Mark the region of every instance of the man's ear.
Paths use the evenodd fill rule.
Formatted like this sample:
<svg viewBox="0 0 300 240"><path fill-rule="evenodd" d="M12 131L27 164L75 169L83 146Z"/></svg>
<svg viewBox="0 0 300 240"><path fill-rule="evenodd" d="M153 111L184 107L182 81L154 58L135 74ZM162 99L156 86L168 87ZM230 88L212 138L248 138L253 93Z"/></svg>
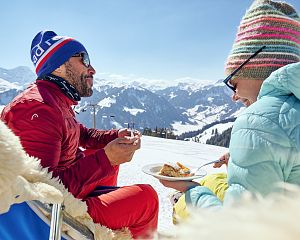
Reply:
<svg viewBox="0 0 300 240"><path fill-rule="evenodd" d="M60 77L64 77L65 75L65 66L63 63L61 66L56 69L52 72L53 74Z"/></svg>

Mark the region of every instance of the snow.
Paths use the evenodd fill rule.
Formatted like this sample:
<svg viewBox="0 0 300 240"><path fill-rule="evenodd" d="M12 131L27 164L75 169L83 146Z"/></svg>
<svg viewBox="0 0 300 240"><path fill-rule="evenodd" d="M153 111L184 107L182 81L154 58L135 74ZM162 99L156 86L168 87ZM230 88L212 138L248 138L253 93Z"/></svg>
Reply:
<svg viewBox="0 0 300 240"><path fill-rule="evenodd" d="M204 143L213 136L212 133L213 129L215 132L216 128L219 135L220 134L224 132L226 130L233 126L233 122L229 122L227 123L223 123L217 124L206 130L202 133L196 136L197 137L199 137L199 141L200 143Z"/></svg>
<svg viewBox="0 0 300 240"><path fill-rule="evenodd" d="M126 108L125 106L123 110L130 113L130 114L135 116L139 113L145 112L145 110L143 109L133 108L131 109L127 107Z"/></svg>
<svg viewBox="0 0 300 240"><path fill-rule="evenodd" d="M184 124L181 122L175 122L171 125L174 130L174 135L179 135L186 132L195 131L202 129L205 125L218 121L219 121L224 111L225 106L208 106L206 110L204 111L199 112L199 107L203 106L201 105L195 105L194 107L186 110L186 115L189 116L190 121L194 124Z"/></svg>
<svg viewBox="0 0 300 240"><path fill-rule="evenodd" d="M172 232L173 227L172 220L172 208L168 196L174 190L166 188L155 178L142 172L142 167L148 164L157 163L174 162L178 161L184 164L194 166L198 166L206 162L217 159L226 152L228 151L226 148L192 142L158 138L146 136L143 136L141 149L136 152L131 162L127 163L121 165L118 182L120 186L125 185L130 185L138 183L145 183L149 184L157 191L160 201L158 230L161 232ZM208 174L218 172L226 172L225 166L220 169L215 169L210 165L203 168Z"/></svg>
<svg viewBox="0 0 300 240"><path fill-rule="evenodd" d="M0 79L0 93L6 92L7 91L11 89L15 89L19 90L23 87L21 87L14 83L11 83L1 78Z"/></svg>
<svg viewBox="0 0 300 240"><path fill-rule="evenodd" d="M170 99L174 98L178 95L174 94L174 92L171 92L169 95Z"/></svg>
<svg viewBox="0 0 300 240"><path fill-rule="evenodd" d="M191 124L183 124L180 120L180 122L175 121L172 125L173 130L174 128L174 133L175 135L179 135L186 132L195 131L200 129L205 125L208 123L198 124L193 125Z"/></svg>
<svg viewBox="0 0 300 240"><path fill-rule="evenodd" d="M163 89L170 87L173 87L178 85L182 85L182 89L188 89L191 91L196 91L204 87L209 85L214 84L215 80L204 79L200 79L188 77L184 77L175 79L172 79L172 81L167 81L164 79L158 79L141 77L134 74L123 75L121 74L115 74L107 72L96 73L96 77L94 82L94 86L96 89L100 89L104 87L108 84L114 87L123 87L124 85L135 86L139 86L153 91Z"/></svg>
<svg viewBox="0 0 300 240"><path fill-rule="evenodd" d="M213 97L208 97L208 102L211 102L215 99Z"/></svg>
<svg viewBox="0 0 300 240"><path fill-rule="evenodd" d="M116 99L113 99L109 97L102 99L97 105L101 106L101 108L107 107L108 108L114 103L116 102Z"/></svg>
<svg viewBox="0 0 300 240"><path fill-rule="evenodd" d="M3 108L4 110L5 105L0 105L0 112L2 112Z"/></svg>
<svg viewBox="0 0 300 240"><path fill-rule="evenodd" d="M203 106L204 105L195 105L194 107L186 110L186 111L188 115L189 116L193 116L197 115L199 107Z"/></svg>

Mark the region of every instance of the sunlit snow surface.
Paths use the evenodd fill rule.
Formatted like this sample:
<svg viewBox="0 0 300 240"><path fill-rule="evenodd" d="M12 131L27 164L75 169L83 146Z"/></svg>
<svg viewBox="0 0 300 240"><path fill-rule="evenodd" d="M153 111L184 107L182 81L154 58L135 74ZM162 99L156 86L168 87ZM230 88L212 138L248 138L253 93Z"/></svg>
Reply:
<svg viewBox="0 0 300 240"><path fill-rule="evenodd" d="M164 187L157 179L142 172L142 167L147 164L156 163L174 162L178 161L184 164L195 166L200 165L206 162L217 159L228 150L226 148L196 143L195 142L174 140L142 136L142 148L136 152L133 159L130 163L122 164L119 175L119 185L129 185L137 183L147 183L153 186L156 191L158 192L160 204L159 215L159 232L170 232L173 226L171 217L172 213L171 209L172 209L168 196L173 190ZM216 172L226 172L225 166L220 169L215 169L211 166L203 167L207 172L208 174Z"/></svg>

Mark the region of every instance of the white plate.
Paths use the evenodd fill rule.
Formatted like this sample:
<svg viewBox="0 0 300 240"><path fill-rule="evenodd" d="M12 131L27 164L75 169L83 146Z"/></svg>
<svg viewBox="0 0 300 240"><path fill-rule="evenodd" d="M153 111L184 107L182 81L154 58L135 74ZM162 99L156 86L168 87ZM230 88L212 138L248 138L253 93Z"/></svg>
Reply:
<svg viewBox="0 0 300 240"><path fill-rule="evenodd" d="M154 177L162 180L175 181L181 180L182 181L191 181L191 180L203 177L207 174L205 170L201 169L199 169L199 170L195 175L187 177L173 177L163 176L159 174L158 174L160 170L164 164L162 163L159 163L155 164L150 164L143 167L142 170L145 173L150 175ZM194 167L189 167L192 168Z"/></svg>

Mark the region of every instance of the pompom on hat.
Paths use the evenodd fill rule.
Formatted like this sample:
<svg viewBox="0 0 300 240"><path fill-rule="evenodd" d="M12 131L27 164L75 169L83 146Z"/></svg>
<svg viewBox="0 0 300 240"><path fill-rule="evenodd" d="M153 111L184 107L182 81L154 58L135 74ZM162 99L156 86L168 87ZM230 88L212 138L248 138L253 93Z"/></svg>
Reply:
<svg viewBox="0 0 300 240"><path fill-rule="evenodd" d="M84 46L79 42L70 37L62 36L58 36L55 32L51 31L41 31L36 35L32 41L31 48L31 59L36 69L36 73L38 77L48 74L52 72L59 67L64 63L72 56L77 53L82 52L87 52Z"/></svg>
<svg viewBox="0 0 300 240"><path fill-rule="evenodd" d="M229 75L248 58L260 48L266 46L261 52L252 59L238 72L237 76L242 79L251 79L264 80L274 71L283 66L300 61L300 20L299 16L293 7L284 2L277 2L270 0L255 0L243 18L238 29L237 35L230 54L228 57L225 67L225 74Z"/></svg>

